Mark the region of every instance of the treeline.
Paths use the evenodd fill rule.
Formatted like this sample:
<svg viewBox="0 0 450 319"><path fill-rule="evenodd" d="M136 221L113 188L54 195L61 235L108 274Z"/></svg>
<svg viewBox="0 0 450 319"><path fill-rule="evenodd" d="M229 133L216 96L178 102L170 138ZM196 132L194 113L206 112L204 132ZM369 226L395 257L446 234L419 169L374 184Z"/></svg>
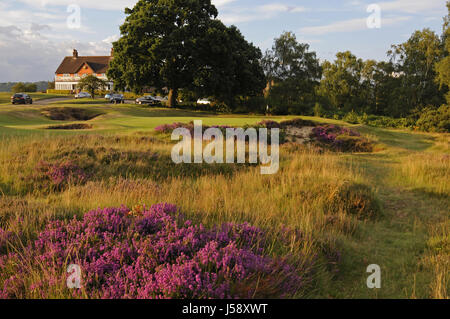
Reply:
<svg viewBox="0 0 450 319"><path fill-rule="evenodd" d="M49 86L49 82L45 81L40 81L36 82L12 82L0 83L0 92L12 92L16 93L21 92L37 92L46 91Z"/></svg>
<svg viewBox="0 0 450 319"><path fill-rule="evenodd" d="M388 61L362 60L348 51L337 53L334 61L319 62L315 52L311 52L307 44L298 43L293 33L287 32L276 39L272 49L267 51L262 60L262 64L268 84L265 91L265 98L270 114L300 114L332 117L338 119L380 126L405 127L414 126L427 131L450 132L450 97L449 88L450 84L450 2L447 2L449 13L444 19L443 32L440 36L429 29L414 32L406 42L393 46L387 53ZM240 111L246 112L259 111L252 108L252 104L242 103Z"/></svg>
<svg viewBox="0 0 450 319"><path fill-rule="evenodd" d="M325 116L369 123L381 123L390 122L385 118L400 119L390 121L391 125L415 126L426 112L429 122L440 121L437 126L450 129L450 119L444 119L448 114L450 71L449 16L445 17L443 34L439 35L428 29L417 31L404 43L395 45L387 52L389 61L362 60L348 51L338 53L334 61L321 62L307 44L299 43L293 33L287 32L275 40L273 47L262 54L261 50L247 41L235 26L227 27L217 18L218 12L210 0L198 0L184 4L174 1L169 5L156 1L139 0L133 8L124 10L127 16L124 23L120 28L121 37L114 45L114 58L108 71L108 77L114 81L116 90L129 90L140 94L146 87L169 88L168 107L176 106L181 99L185 107L194 106L198 98L211 98L215 110L246 113L295 114ZM450 13L450 2L447 6Z"/></svg>

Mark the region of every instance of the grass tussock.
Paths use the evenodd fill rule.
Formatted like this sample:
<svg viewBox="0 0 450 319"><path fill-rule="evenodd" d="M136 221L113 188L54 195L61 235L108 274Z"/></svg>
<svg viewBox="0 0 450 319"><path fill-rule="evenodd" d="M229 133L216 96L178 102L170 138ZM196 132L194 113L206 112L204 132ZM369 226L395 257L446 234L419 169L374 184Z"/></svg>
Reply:
<svg viewBox="0 0 450 319"><path fill-rule="evenodd" d="M396 183L413 189L419 191L433 195L442 196L447 196L450 192L450 155L437 153L414 153L403 159L397 170L395 170L394 177Z"/></svg>
<svg viewBox="0 0 450 319"><path fill-rule="evenodd" d="M431 291L430 298L441 299L449 299L450 283L450 220L448 219L431 227L431 236L427 242L428 248L428 254L422 261L423 265L432 272L433 276L430 287Z"/></svg>

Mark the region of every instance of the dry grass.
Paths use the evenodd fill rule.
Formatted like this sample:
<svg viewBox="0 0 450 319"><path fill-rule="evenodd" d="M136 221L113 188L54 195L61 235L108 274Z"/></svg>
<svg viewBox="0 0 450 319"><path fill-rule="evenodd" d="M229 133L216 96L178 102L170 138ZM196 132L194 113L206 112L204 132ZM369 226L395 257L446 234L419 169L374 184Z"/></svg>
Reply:
<svg viewBox="0 0 450 319"><path fill-rule="evenodd" d="M446 220L431 227L431 236L428 241L428 253L422 262L424 266L432 271L433 277L430 287L431 293L431 298L440 299L449 299L450 284L450 280L449 276L450 272L450 220L446 218Z"/></svg>
<svg viewBox="0 0 450 319"><path fill-rule="evenodd" d="M13 139L0 141L0 227L18 234L10 249L20 249L36 236L51 219L68 219L99 207L107 207L165 202L176 204L189 219L211 226L226 222L248 222L267 231L273 241L266 253L290 257L299 268L315 260L313 285L295 297L317 296L315 290L330 286L336 273L332 270L337 261L329 258L342 251L342 242L357 244L359 228L375 222L364 217L367 211L371 217L378 215L377 195L367 178L368 174L352 157L292 144L283 145L280 150L280 171L274 175L261 175L259 167L247 165L208 165L204 164L176 165L170 161L171 143L150 134L137 134L122 136L89 136ZM397 186L423 190L430 194L445 196L449 194L449 158L438 154L414 153L402 159L404 164L393 170L392 180ZM63 190L44 193L38 184L30 184L26 177L31 175L40 161L56 162L71 159L93 174L85 185L71 185ZM422 260L434 275L430 289L433 298L448 298L448 251L435 249L443 237L448 246L448 223L434 229L429 243L430 253ZM286 238L285 227L293 230L287 241L279 238ZM65 292L49 292L49 296L63 296ZM38 269L35 274L37 279L46 269ZM296 255L306 258L295 260ZM34 297L31 291L26 297ZM30 284L36 279L30 278Z"/></svg>

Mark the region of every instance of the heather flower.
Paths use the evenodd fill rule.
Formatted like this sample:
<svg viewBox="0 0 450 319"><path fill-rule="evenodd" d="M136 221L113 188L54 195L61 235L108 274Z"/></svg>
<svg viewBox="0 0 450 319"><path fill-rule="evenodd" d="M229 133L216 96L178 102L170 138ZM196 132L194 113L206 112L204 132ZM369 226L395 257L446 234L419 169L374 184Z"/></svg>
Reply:
<svg viewBox="0 0 450 319"><path fill-rule="evenodd" d="M279 124L278 122L271 120L264 120L260 122L255 125L260 126L261 126L265 127L269 129L276 128L281 128L280 122Z"/></svg>
<svg viewBox="0 0 450 319"><path fill-rule="evenodd" d="M56 190L60 190L64 189L67 185L72 184L82 184L86 182L88 178L88 174L80 167L76 164L70 161L67 161L59 163L50 163L42 161L37 165L36 169L37 173L33 177L34 180L38 180L42 182L46 187Z"/></svg>
<svg viewBox="0 0 450 319"><path fill-rule="evenodd" d="M0 277L0 298L17 297L18 287L32 291L41 296L46 296L49 288L65 282L64 268L69 264L78 264L82 270L82 286L88 297L97 298L247 298L256 296L260 281L264 281L273 298L294 295L309 279L309 272L298 273L295 268L284 260L263 254L266 243L266 234L261 230L248 224L234 224L230 223L209 229L200 224L196 225L180 216L175 205L163 203L149 207L143 206L136 206L132 209L125 207L98 209L85 214L81 220L75 218L69 221L51 221L36 240L25 247L22 256L36 267L44 267L49 278L45 286L38 283L29 283L23 280L30 268L25 266L20 260L19 254L11 253L0 257L0 264L9 262L21 276ZM79 292L73 291L71 296L79 298Z"/></svg>
<svg viewBox="0 0 450 319"><path fill-rule="evenodd" d="M322 126L318 126L313 129L311 137L316 139L320 143L327 145L336 150L344 150L342 143L342 139L339 138L345 136L356 137L360 137L360 133L352 130L348 128L344 128L336 125L326 125Z"/></svg>

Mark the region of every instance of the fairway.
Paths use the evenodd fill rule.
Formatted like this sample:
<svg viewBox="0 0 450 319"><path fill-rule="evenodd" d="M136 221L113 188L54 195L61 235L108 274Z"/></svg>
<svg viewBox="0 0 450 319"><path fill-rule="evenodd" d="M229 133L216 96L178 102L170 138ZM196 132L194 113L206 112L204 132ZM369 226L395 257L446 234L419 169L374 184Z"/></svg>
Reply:
<svg viewBox="0 0 450 319"><path fill-rule="evenodd" d="M241 126L253 124L267 118L263 116L233 115L218 115L211 113L162 108L147 108L131 104L121 105L102 104L103 102L99 100L94 104L86 104L77 100L60 102L50 102L46 105L16 105L6 104L0 105L0 132L4 132L9 135L12 134L24 135L45 134L49 133L46 127L51 124L66 124L77 123L77 121L52 121L45 117L42 113L47 107L70 108L77 108L100 111L104 114L93 120L89 121L94 127L90 130L84 130L81 132L63 132L63 133L119 133L123 134L132 132L153 130L158 125L176 122L187 123L194 120L202 120L205 125L220 125ZM294 116L269 117L278 121L293 118ZM49 132L52 134L60 134L61 132Z"/></svg>

